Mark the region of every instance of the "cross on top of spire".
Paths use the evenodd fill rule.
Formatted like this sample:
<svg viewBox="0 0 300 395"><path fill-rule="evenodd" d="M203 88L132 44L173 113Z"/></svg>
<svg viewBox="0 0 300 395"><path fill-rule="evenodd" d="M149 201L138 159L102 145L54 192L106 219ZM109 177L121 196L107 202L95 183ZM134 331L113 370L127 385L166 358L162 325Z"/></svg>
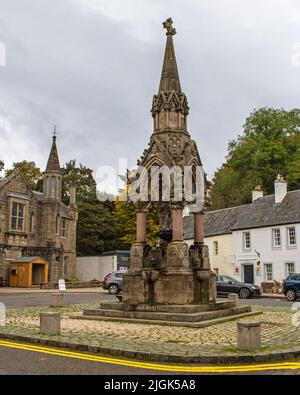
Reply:
<svg viewBox="0 0 300 395"><path fill-rule="evenodd" d="M163 24L163 26L167 31L166 35L168 36L170 35L172 36L176 34L177 33L175 28L173 26L173 21L171 17L167 19Z"/></svg>

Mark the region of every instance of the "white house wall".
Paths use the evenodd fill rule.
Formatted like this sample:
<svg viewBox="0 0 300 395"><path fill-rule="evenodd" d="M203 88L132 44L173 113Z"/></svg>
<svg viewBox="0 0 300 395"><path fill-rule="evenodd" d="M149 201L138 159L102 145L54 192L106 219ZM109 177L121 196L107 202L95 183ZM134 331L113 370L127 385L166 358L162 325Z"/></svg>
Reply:
<svg viewBox="0 0 300 395"><path fill-rule="evenodd" d="M235 267L239 273L234 276L239 280L244 281L243 264L254 264L254 283L258 285L265 281L264 265L269 263L273 265L273 280L283 282L281 281L287 277L286 264L289 263L295 263L295 272L300 272L300 248L300 224L292 225L277 226L264 228L259 228L240 231L233 231L233 247L235 254ZM288 247L287 230L289 226L295 226L296 230L296 235L297 247ZM273 247L272 230L275 228L280 228L281 232L281 247ZM245 231L250 232L251 238L251 249L247 251L243 248L243 234ZM258 266L257 274L255 273Z"/></svg>

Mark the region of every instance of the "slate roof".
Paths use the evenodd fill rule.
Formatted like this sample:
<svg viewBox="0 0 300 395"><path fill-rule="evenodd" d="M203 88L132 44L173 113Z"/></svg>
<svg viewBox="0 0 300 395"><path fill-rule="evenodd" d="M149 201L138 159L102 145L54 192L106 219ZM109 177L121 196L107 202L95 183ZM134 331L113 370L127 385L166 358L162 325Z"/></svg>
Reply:
<svg viewBox="0 0 300 395"><path fill-rule="evenodd" d="M34 257L24 257L18 258L12 261L14 263L29 263L37 259L39 259L42 257L37 257L38 256Z"/></svg>
<svg viewBox="0 0 300 395"><path fill-rule="evenodd" d="M300 223L300 190L288 192L284 199L281 203L275 204L275 195L270 195L262 197L250 204L224 209L209 212L205 213L204 222L204 232L206 237L225 234L229 234L234 230L238 230L265 227L296 223ZM193 239L194 235L193 226L193 216L184 217L184 235L185 239Z"/></svg>

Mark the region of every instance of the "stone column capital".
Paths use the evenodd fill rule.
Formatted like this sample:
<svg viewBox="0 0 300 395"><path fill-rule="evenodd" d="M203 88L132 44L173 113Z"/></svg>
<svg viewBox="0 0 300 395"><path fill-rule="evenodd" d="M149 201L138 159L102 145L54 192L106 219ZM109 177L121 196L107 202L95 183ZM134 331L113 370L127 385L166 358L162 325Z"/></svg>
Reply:
<svg viewBox="0 0 300 395"><path fill-rule="evenodd" d="M149 204L150 203L146 202L139 201L134 204L136 213L147 213L149 209Z"/></svg>

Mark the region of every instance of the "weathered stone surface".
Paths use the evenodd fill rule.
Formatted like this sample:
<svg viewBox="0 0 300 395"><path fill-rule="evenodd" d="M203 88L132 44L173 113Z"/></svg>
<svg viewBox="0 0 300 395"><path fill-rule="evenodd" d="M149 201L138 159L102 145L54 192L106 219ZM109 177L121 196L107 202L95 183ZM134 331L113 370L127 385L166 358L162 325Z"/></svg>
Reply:
<svg viewBox="0 0 300 395"><path fill-rule="evenodd" d="M244 351L253 351L258 350L261 346L261 324L258 322L241 321L237 323L237 349Z"/></svg>
<svg viewBox="0 0 300 395"><path fill-rule="evenodd" d="M24 256L40 256L49 262L49 282L55 282L60 278L71 278L75 276L76 268L76 234L77 210L73 195L73 201L68 207L61 201L58 188L56 194L53 198L41 193L32 191L20 173L16 171L8 177L0 180L0 277L9 281L9 264L11 260ZM49 183L53 175L56 181L55 188L57 188L57 183L62 181L62 175L59 169L56 158L56 147L51 152L49 159L49 167L44 174L44 178L48 177ZM24 205L25 212L22 230L16 230L12 229L12 203ZM66 222L66 232L63 236L60 226L63 218Z"/></svg>
<svg viewBox="0 0 300 395"><path fill-rule="evenodd" d="M41 334L50 335L56 335L60 334L60 313L52 312L43 312L41 313L40 314L40 332Z"/></svg>

